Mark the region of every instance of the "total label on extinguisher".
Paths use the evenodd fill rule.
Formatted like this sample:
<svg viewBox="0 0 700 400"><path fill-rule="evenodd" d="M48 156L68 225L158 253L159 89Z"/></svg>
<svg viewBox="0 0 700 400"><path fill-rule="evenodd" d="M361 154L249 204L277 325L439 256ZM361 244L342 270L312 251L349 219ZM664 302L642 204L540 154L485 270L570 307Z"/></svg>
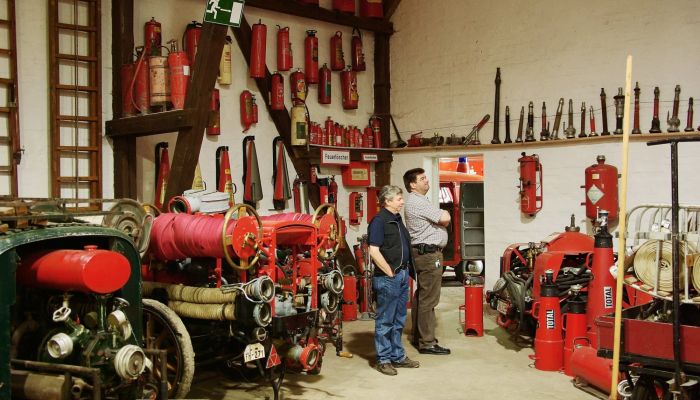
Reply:
<svg viewBox="0 0 700 400"><path fill-rule="evenodd" d="M551 329L551 330L555 329L555 311L553 310L546 310L546 329Z"/></svg>
<svg viewBox="0 0 700 400"><path fill-rule="evenodd" d="M604 307L607 308L613 308L614 304L613 303L613 292L612 287L608 286L606 286L603 293L604 295Z"/></svg>

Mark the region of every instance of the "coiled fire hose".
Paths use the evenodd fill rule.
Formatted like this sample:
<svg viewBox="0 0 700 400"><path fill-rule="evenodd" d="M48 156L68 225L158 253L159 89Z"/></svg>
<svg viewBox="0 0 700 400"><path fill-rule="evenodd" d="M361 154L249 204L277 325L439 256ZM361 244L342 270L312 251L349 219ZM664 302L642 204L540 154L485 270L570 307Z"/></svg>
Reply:
<svg viewBox="0 0 700 400"><path fill-rule="evenodd" d="M671 293L673 289L672 264L672 246L671 241L648 240L637 249L633 256L633 266L636 277L645 284L661 292ZM685 263L686 257L686 246L680 245L680 255L681 265L679 269L680 279L683 280L686 273ZM658 265L657 262L657 255L661 243ZM694 249L688 244L688 249L694 252Z"/></svg>
<svg viewBox="0 0 700 400"><path fill-rule="evenodd" d="M696 254L695 253L695 257L692 268L692 283L696 291L700 292L700 255Z"/></svg>

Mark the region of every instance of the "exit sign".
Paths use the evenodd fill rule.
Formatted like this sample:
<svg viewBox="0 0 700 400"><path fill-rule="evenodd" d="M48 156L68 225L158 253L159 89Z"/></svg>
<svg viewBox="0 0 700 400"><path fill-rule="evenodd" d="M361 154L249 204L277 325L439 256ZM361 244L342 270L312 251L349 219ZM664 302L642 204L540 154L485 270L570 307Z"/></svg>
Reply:
<svg viewBox="0 0 700 400"><path fill-rule="evenodd" d="M235 27L239 27L243 12L244 0L207 0L207 4L204 17L204 21L206 22Z"/></svg>

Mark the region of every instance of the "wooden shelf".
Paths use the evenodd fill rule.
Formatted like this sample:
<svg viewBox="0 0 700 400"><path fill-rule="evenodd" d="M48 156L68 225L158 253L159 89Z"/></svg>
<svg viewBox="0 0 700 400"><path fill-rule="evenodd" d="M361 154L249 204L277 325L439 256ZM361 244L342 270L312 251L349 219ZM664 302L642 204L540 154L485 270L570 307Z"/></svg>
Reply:
<svg viewBox="0 0 700 400"><path fill-rule="evenodd" d="M300 158L309 160L312 164L320 162L320 153L322 148L333 150L350 150L351 161L362 161L362 154L376 154L379 162L389 162L393 161L392 150L394 149L378 148L361 148L343 147L329 146L309 145L309 151L307 152L305 146L297 146L293 147L295 154Z"/></svg>
<svg viewBox="0 0 700 400"><path fill-rule="evenodd" d="M603 143L608 142L622 142L622 135L611 135L607 136L603 136L580 138L543 141L523 142L525 143L492 144L482 141L482 145L463 145L441 146L426 146L416 147L394 148L389 150L397 153L408 152L433 151L477 150L494 149L509 149L541 147L564 147L573 145ZM647 133L630 135L630 142L647 142L660 139L679 138L700 137L700 131L687 132L649 134Z"/></svg>
<svg viewBox="0 0 700 400"><path fill-rule="evenodd" d="M177 132L183 128L192 127L194 110L174 110L130 117L126 117L109 121L106 122L106 135L110 137L127 136L147 136L157 134L172 132Z"/></svg>

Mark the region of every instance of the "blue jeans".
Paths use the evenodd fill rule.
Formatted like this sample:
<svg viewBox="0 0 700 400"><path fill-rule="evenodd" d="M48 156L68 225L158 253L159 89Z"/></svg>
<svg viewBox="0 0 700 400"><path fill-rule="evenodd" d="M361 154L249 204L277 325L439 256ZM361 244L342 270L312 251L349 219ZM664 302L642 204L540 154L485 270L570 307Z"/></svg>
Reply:
<svg viewBox="0 0 700 400"><path fill-rule="evenodd" d="M375 322L375 346L378 364L393 362L399 362L404 360L405 354L401 339L403 329L405 325L407 313L406 306L408 295L408 271L404 268L396 273L394 277L381 276L373 278L373 284L377 299L377 314Z"/></svg>

